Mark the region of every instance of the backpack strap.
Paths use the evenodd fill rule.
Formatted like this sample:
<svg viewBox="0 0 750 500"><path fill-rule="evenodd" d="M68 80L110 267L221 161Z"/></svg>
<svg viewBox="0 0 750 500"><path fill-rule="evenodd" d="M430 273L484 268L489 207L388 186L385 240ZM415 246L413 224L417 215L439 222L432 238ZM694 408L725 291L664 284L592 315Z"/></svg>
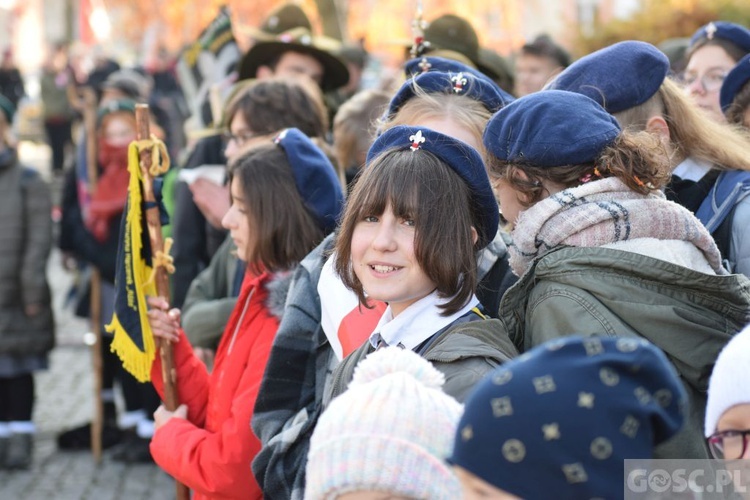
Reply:
<svg viewBox="0 0 750 500"><path fill-rule="evenodd" d="M696 212L696 216L705 226L711 234L715 232L737 204L750 194L750 172L744 171L723 171L716 180L708 195L703 201Z"/></svg>

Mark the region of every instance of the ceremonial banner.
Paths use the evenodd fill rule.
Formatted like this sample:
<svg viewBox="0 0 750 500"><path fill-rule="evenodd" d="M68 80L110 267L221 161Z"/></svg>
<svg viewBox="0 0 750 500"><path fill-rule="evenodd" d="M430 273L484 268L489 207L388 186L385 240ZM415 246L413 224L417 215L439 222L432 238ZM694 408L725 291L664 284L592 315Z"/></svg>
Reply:
<svg viewBox="0 0 750 500"><path fill-rule="evenodd" d="M120 244L118 250L117 265L115 281L115 296L114 315L110 324L105 327L107 331L114 334L112 349L120 358L125 369L141 382L150 382L150 373L156 350L153 335L148 322L146 296L157 296L153 274L150 242L143 208L142 191L142 175L139 164L139 155L137 142L130 143L128 158L128 170L130 174L127 203L120 229Z"/></svg>
<svg viewBox="0 0 750 500"><path fill-rule="evenodd" d="M232 31L230 14L226 7L222 7L217 16L201 34L197 40L183 51L177 64L177 74L187 102L191 104L191 120L195 128L204 129L218 122L220 116L213 116L211 111L210 96L211 86L220 85L225 94L236 78L235 68L241 55Z"/></svg>

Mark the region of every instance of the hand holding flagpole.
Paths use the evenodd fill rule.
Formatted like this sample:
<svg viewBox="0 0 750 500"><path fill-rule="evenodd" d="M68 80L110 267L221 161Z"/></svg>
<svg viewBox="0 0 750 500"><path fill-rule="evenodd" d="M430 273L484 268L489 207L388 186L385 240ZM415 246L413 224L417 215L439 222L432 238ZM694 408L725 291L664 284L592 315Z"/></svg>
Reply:
<svg viewBox="0 0 750 500"><path fill-rule="evenodd" d="M142 177L143 195L143 202L145 206L145 214L151 249L155 282L157 295L164 298L168 303L170 298L169 279L166 269L172 264L165 252L165 247L161 229L161 224L159 208L154 191L154 181L152 173L152 167L154 163L153 150L147 147L139 148L139 163ZM170 342L163 342L157 339L157 343L162 363L162 374L164 385L165 406L167 410L173 411L177 409L179 405L176 387L176 370L174 364L173 349ZM136 104L137 142L150 140L149 117L149 109L147 104ZM176 485L176 496L178 500L189 500L189 489L179 481Z"/></svg>

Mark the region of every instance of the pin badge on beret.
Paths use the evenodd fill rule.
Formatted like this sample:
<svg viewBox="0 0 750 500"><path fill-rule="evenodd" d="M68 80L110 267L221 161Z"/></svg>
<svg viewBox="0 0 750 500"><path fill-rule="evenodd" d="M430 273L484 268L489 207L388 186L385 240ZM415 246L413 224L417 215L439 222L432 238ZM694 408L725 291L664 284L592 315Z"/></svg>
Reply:
<svg viewBox="0 0 750 500"><path fill-rule="evenodd" d="M423 73L429 71L432 66L432 65L428 60L426 57L422 57L418 65L418 66Z"/></svg>
<svg viewBox="0 0 750 500"><path fill-rule="evenodd" d="M290 129L284 129L274 138L273 142L277 145L281 143L285 138L289 130Z"/></svg>
<svg viewBox="0 0 750 500"><path fill-rule="evenodd" d="M463 88L467 83L467 79L464 77L463 73L459 73L451 77L451 81L453 82L453 91L458 94L462 92Z"/></svg>
<svg viewBox="0 0 750 500"><path fill-rule="evenodd" d="M712 22L710 22L706 27L705 31L707 39L712 40L717 30L717 29L716 25Z"/></svg>
<svg viewBox="0 0 750 500"><path fill-rule="evenodd" d="M426 139L422 136L422 132L420 129L417 133L410 136L409 139L412 143L410 147L411 151L415 151L420 149L422 143L424 143Z"/></svg>

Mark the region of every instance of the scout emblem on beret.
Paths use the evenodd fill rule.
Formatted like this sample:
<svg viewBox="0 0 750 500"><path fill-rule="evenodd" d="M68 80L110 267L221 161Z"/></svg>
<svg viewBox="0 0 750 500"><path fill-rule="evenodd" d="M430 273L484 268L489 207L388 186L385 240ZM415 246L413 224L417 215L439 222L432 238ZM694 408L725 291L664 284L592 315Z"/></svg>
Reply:
<svg viewBox="0 0 750 500"><path fill-rule="evenodd" d="M426 57L423 57L418 65L422 72L427 72L431 69L432 65L427 59Z"/></svg>
<svg viewBox="0 0 750 500"><path fill-rule="evenodd" d="M717 30L717 29L716 25L712 22L711 22L706 26L705 30L706 34L708 40L712 40Z"/></svg>
<svg viewBox="0 0 750 500"><path fill-rule="evenodd" d="M463 92L463 87L467 84L467 80L462 73L459 73L450 78L453 83L453 90L456 94Z"/></svg>
<svg viewBox="0 0 750 500"><path fill-rule="evenodd" d="M279 133L275 138L273 142L278 145L279 144L284 140L287 134L289 129L285 129Z"/></svg>
<svg viewBox="0 0 750 500"><path fill-rule="evenodd" d="M413 142L410 148L413 151L420 149L422 143L424 143L426 139L422 135L422 133L420 129L416 134L411 135L408 139Z"/></svg>

